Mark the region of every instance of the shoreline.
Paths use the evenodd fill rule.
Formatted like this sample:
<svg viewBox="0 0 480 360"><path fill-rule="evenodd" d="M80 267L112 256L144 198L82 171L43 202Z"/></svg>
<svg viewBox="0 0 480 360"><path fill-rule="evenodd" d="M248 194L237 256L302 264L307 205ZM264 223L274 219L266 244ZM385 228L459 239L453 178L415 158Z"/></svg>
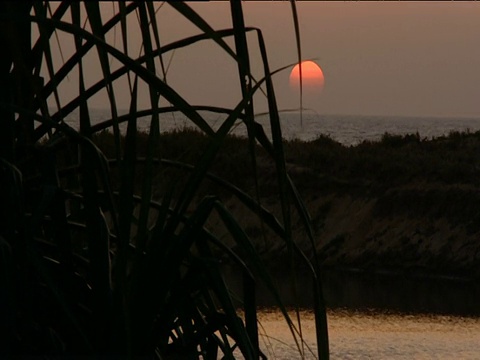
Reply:
<svg viewBox="0 0 480 360"><path fill-rule="evenodd" d="M386 134L379 142L366 141L355 146L347 147L325 136L309 142L297 140L285 141L286 160L290 175L305 203L312 219L316 250L320 256L320 262L324 268L357 269L361 272L382 272L411 275L426 278L448 278L469 281L480 278L480 244L477 240L480 236L480 132L458 132L430 140L422 138L417 134L395 136ZM225 141L223 155L217 159L210 171L251 194L255 194L255 183L246 174L250 173L250 159L247 152L247 140L238 136L229 136ZM215 184L206 182L200 192L217 195L238 218L242 219L241 224L267 262L278 260L281 248L272 233L263 234L261 224L249 221L249 212L235 199L226 194ZM161 135L162 157L176 159L182 154L182 161L193 164L208 142L207 138L192 130L183 129ZM257 154L260 200L276 217L281 213L273 197L275 191L271 185L274 167L263 151ZM293 233L306 253L311 253L311 246L304 241L305 235L301 224L293 217ZM110 148L112 136L104 132L96 141L109 158L113 156ZM213 216L208 225L220 239L219 220ZM147 135L139 133L139 155L143 150ZM162 187L167 181L163 180L157 186Z"/></svg>
<svg viewBox="0 0 480 360"><path fill-rule="evenodd" d="M480 294L480 286L474 281L461 281L457 279L410 277L389 273L375 273L363 271L355 272L342 270L338 271L330 269L320 273L320 277L327 310L335 311L342 310L364 313L381 313L405 315L440 315L480 319L480 308L477 301ZM291 279L287 273L271 272L272 279L277 286L284 305L288 308L311 309L314 303L311 285L311 276L299 274L296 281L298 293L297 297L292 293ZM275 301L259 280L256 291L257 305L260 309L277 308ZM224 267L223 272L232 292L241 295L243 282L236 272L229 268Z"/></svg>

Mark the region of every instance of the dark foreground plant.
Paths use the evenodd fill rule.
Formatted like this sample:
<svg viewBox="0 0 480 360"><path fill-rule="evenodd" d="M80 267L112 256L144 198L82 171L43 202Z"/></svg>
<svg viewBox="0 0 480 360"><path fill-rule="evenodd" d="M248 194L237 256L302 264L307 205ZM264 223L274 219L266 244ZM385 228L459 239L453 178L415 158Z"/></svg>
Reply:
<svg viewBox="0 0 480 360"><path fill-rule="evenodd" d="M200 29L202 33L165 45L161 44L156 17L156 5L147 2L115 3L112 17L105 21L99 3L61 2L52 7L48 2L1 3L0 14L2 48L0 110L0 197L0 236L1 356L14 358L29 356L62 357L81 355L92 357L159 358L233 358L237 349L247 360L263 357L259 345L255 291L256 283L263 283L272 293L289 326L300 353L304 354L300 323L290 319L267 270L245 231L216 193L201 193L201 185L207 177L238 198L263 225L271 229L287 247L295 284L295 262L301 259L311 270L314 293L319 358L328 358L328 341L325 310L315 259L311 264L292 237L291 218L294 208L300 215L313 248L313 237L308 214L286 171L278 112L262 32L255 28L245 28L240 2L231 1L233 28L215 31L186 4L177 1L168 4ZM163 55L201 41L215 41L238 65L242 96L234 109L192 106L167 84ZM226 136L238 122L247 127L251 167L257 190L253 196L225 181L209 174ZM160 113L173 110L181 112L209 138L206 146L193 164L162 158ZM259 202L256 158L256 142L262 146L274 165L281 215L277 218ZM243 279L244 288L240 298L244 316L240 318L234 297L222 275L218 253L233 261ZM270 140L254 118L253 97L260 91L267 97L272 131ZM264 72L261 79L254 79L250 71L246 33L254 34L259 45ZM112 119L93 124L89 101L103 91L107 97ZM101 129L110 129L114 137L114 159L107 159L91 139ZM75 49L59 66L53 54L56 36L67 33ZM235 246L228 246L206 229L205 225L214 212L221 220ZM146 115L151 120L145 155L140 160L137 147L137 122ZM154 185L155 167L175 167L182 181L168 182L159 188ZM87 83L86 58L93 55L97 57L103 76L94 84ZM142 55L130 56L128 42L133 23L142 36ZM131 97L128 114L120 117L117 95L119 85L128 86ZM200 116L199 109L218 112L224 117L216 131ZM59 92L68 79L78 85L78 95L66 103ZM141 85L149 90L150 108L138 111L137 102ZM78 112L78 128L69 127L63 119L74 111ZM116 29L122 44L111 45L106 39ZM32 23L39 31L34 47L30 44ZM121 140L119 125L126 122L125 141ZM225 41L225 37L234 37L235 51ZM160 107L161 97L172 105Z"/></svg>

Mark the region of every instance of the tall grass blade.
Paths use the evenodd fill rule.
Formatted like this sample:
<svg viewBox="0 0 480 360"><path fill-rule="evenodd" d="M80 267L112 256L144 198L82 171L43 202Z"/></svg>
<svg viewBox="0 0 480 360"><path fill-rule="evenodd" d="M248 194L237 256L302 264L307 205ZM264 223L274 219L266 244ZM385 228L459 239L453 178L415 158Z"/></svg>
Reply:
<svg viewBox="0 0 480 360"><path fill-rule="evenodd" d="M13 253L10 245L0 234L0 356L6 358L10 358L12 355L15 338L14 334L16 333L15 322L15 315L17 311L15 304L14 272L14 265Z"/></svg>
<svg viewBox="0 0 480 360"><path fill-rule="evenodd" d="M85 57L88 51L92 49L95 45L95 43L87 40L82 46L81 49L76 51L56 72L54 78L49 80L42 88L41 95L44 98L48 98L55 89L56 85L62 82L69 73L77 64L81 58ZM121 20L122 16L121 14L117 14L108 21L107 21L103 27L103 32L104 34L114 27ZM47 21L52 20L56 22L61 22L62 10L58 17L54 17L50 19L40 18L35 19L35 17L31 18L31 20L37 23L41 23ZM125 6L125 13L128 14L134 11L140 4L133 2ZM66 2L62 2L54 15L58 13L60 9L66 11L71 4L67 4ZM75 24L74 27L89 33L79 24ZM46 27L50 29L57 29L62 30L54 25ZM38 46L39 52L41 49L40 44L35 45L35 50ZM68 115L69 112L65 111L64 116ZM62 8L66 5L67 5L67 9ZM53 30L49 33L53 32Z"/></svg>
<svg viewBox="0 0 480 360"><path fill-rule="evenodd" d="M253 245L244 231L238 224L236 220L224 205L218 202L217 201L215 208L222 220L229 230L230 233L243 250L247 252L248 258L265 285L269 289L288 324L298 349L300 350L300 345L296 336L296 330L276 288L263 262L259 256Z"/></svg>
<svg viewBox="0 0 480 360"><path fill-rule="evenodd" d="M230 131L233 125L238 118L240 113L243 111L248 104L256 90L260 87L261 83L257 83L252 89L251 92L244 97L227 118L220 127L211 141L208 147L202 155L194 171L189 178L187 183L179 197L175 210L175 213L182 214L187 210L189 205L194 197L197 190L213 160L220 148L225 138ZM179 222L179 219L174 219L174 221L169 224L169 235L176 228Z"/></svg>
<svg viewBox="0 0 480 360"><path fill-rule="evenodd" d="M246 331L252 344L254 352L257 358L260 351L258 329L257 307L256 304L256 285L255 281L252 276L249 272L243 272L242 276L243 278L243 299L245 315L245 325Z"/></svg>
<svg viewBox="0 0 480 360"><path fill-rule="evenodd" d="M294 28L296 41L298 61L299 67L299 83L300 89L299 94L300 94L299 98L300 104L300 119L302 129L303 127L303 73L301 45L300 29L297 11L296 6L296 0L290 0L291 7L292 11L292 15L294 23Z"/></svg>
<svg viewBox="0 0 480 360"><path fill-rule="evenodd" d="M201 30L206 35L210 38L214 40L219 46L237 61L238 61L237 56L233 50L230 47L208 23L199 15L194 11L184 2L169 2L169 4L177 10L181 14L188 19Z"/></svg>
<svg viewBox="0 0 480 360"><path fill-rule="evenodd" d="M150 106L153 111L150 126L147 147L147 154L144 169L145 174L142 186L142 203L140 208L140 212L137 239L137 250L136 261L140 261L146 246L147 238L147 224L149 216L149 205L152 195L152 190L153 168L154 167L153 158L156 151L158 151L159 135L160 135L159 118L157 110L158 109L159 95L156 88L153 84L149 84L149 88ZM150 25L145 4L139 7L140 25L142 33L143 43L145 54L147 55L146 66L150 73L156 74L154 59L150 54L153 54L152 41L150 34Z"/></svg>
<svg viewBox="0 0 480 360"><path fill-rule="evenodd" d="M64 22L32 17L32 19L40 23L45 23L50 24L64 31L74 34L76 33L84 38L93 42L96 46L104 48L107 52L129 68L133 72L137 74L141 78L148 84L154 86L161 96L165 97L167 101L168 101L175 106L206 133L211 133L212 131L210 127L205 127L204 124L206 124L203 118L193 109L191 105L184 100L175 90L166 84L147 69L140 65L135 60L128 57L115 48L95 36L84 30L73 26L70 24Z"/></svg>
<svg viewBox="0 0 480 360"><path fill-rule="evenodd" d="M133 284L134 288L131 294L132 300L132 341L134 352L142 355L143 348L147 345L150 340L148 335L155 319L155 315L162 306L166 302L168 294L177 280L178 274L182 263L185 259L192 245L196 239L196 235L202 227L210 213L212 200L206 198L187 221L182 231L175 237L161 254L151 254L147 253L143 263L136 265L140 267L141 273Z"/></svg>
<svg viewBox="0 0 480 360"><path fill-rule="evenodd" d="M43 60L44 39L50 39L51 35L55 30L54 26L49 28L43 28L43 37L39 38L33 47L31 53L34 72L36 76L40 75L41 64ZM53 19L61 19L63 15L67 12L71 5L70 3L61 1L55 11L51 17Z"/></svg>
<svg viewBox="0 0 480 360"><path fill-rule="evenodd" d="M329 359L329 352L328 329L325 305L322 289L318 278L314 277L314 295L315 309L316 331L318 350L318 355L319 359ZM301 42L299 21L296 7L295 0L290 0L294 25L296 40L299 67L300 87L300 119L301 125L303 128L303 85L302 62ZM311 228L310 218L301 198L299 195L290 179L290 186L294 193L294 198L301 216L302 220L304 220L308 236L312 244L312 248L314 249L314 261L315 269L318 277L320 269L316 252L316 248L314 244L313 232Z"/></svg>
<svg viewBox="0 0 480 360"><path fill-rule="evenodd" d="M109 349L109 341L105 342L104 339L108 338L111 324L110 313L112 308L111 297L110 260L109 256L110 242L108 229L98 201L98 189L95 163L98 164L98 159L94 149L86 141L80 144L81 157L80 168L82 174L81 182L84 193L85 221L87 226L89 269L93 296L93 304L92 309L94 316L96 333L94 337L95 341L95 347L103 354L107 353ZM89 111L86 101L83 101L80 107L80 124L81 132L91 137ZM80 79L80 94L82 90L83 76Z"/></svg>
<svg viewBox="0 0 480 360"><path fill-rule="evenodd" d="M119 161L121 157L120 150L120 132L117 120L117 107L113 84L108 80L110 77L110 65L107 51L101 46L96 47L98 53L103 75L107 80L107 84L106 88L109 100L113 121L114 119L113 125L116 153L116 157ZM93 34L98 37L105 43L105 40L101 15L99 3L95 2L85 2L85 6Z"/></svg>
<svg viewBox="0 0 480 360"><path fill-rule="evenodd" d="M154 8L153 3L149 2L146 3L146 4L149 16L151 27L152 25L152 31L154 36L156 48L157 50L161 49L160 40L160 33L158 29L156 14L156 12ZM165 68L165 65L163 60L163 56L159 53L159 57L161 68L162 78L165 83L167 83L166 77L167 75L168 68ZM161 6L164 4L160 5ZM153 57L153 52L152 55Z"/></svg>
<svg viewBox="0 0 480 360"><path fill-rule="evenodd" d="M242 93L242 97L246 97L251 90L251 81L252 77L250 68L250 64L248 48L246 36L246 31L241 2L231 1L231 10L234 33L235 44L239 61L237 62L239 74L240 85ZM255 189L257 200L260 203L260 195L258 179L256 155L256 148L254 118L254 110L253 101L250 101L245 110L245 122L247 129L249 151L251 160L251 168L253 177L255 184ZM261 224L263 235L265 238L265 234L262 222Z"/></svg>
<svg viewBox="0 0 480 360"><path fill-rule="evenodd" d="M283 141L278 110L267 56L266 48L261 31L257 31L257 35L265 74L268 105L270 117L270 122L272 134L272 142L274 150L274 157L276 166L277 180L279 188L279 198L282 211L282 218L285 230L285 241L290 261L290 267L292 276L294 297L298 299L297 285L296 281L294 253L294 241L292 237L291 214L290 203L288 197L288 191L287 174L285 156L283 148ZM297 308L297 317L300 326L300 318Z"/></svg>
<svg viewBox="0 0 480 360"><path fill-rule="evenodd" d="M248 335L248 329L246 332L241 321L236 312L236 310L226 284L217 266L209 266L209 272L216 290L216 294L218 297L223 309L228 317L231 321L230 326L232 326L231 331L241 350L243 355L247 359L258 359L259 350L254 343L256 340L251 339ZM204 253L205 258L212 258L213 254L209 250L205 243L204 246L200 246L200 250ZM216 199L211 199L210 212L216 202ZM250 316L251 308L247 308L246 310ZM254 336L258 339L258 334L250 333ZM247 306L252 304L246 304Z"/></svg>
<svg viewBox="0 0 480 360"><path fill-rule="evenodd" d="M43 41L42 42L43 47L42 52L45 58L50 79L54 79L54 70L53 59L49 39L50 34L45 26L39 25L39 29L40 35L39 41ZM36 15L42 17L47 17L46 13L47 9L44 5L38 2L33 3ZM58 83L54 82L54 97L57 107L57 109L61 110L60 99L58 92Z"/></svg>
<svg viewBox="0 0 480 360"><path fill-rule="evenodd" d="M120 20L121 28L121 32L123 48L125 55L129 56L128 44L127 17L127 12L126 5L125 3L120 1L119 3L118 1ZM130 91L132 92L133 91L130 73L128 71L127 76Z"/></svg>
<svg viewBox="0 0 480 360"><path fill-rule="evenodd" d="M137 159L137 109L138 85L138 78L135 78L131 95L131 101L126 134L125 141L124 153L121 164L121 182L119 199L120 203L118 208L119 216L119 236L120 240L119 247L119 274L124 274L119 278L125 280L126 274L126 259L130 237L132 220L134 205L133 201L135 178Z"/></svg>
<svg viewBox="0 0 480 360"><path fill-rule="evenodd" d="M197 358L216 359L219 355L231 360L239 350L247 360L265 356L259 350L256 299L256 280L270 290L285 317L302 357L303 335L290 318L260 256L237 220L217 198L204 193L204 181L209 179L239 199L261 223L282 239L292 260L298 258L310 265L307 257L293 239L290 200L296 206L313 246L313 238L307 211L286 171L281 131L272 78L277 71L270 72L263 36L260 29L245 27L241 3L231 1L232 29L216 30L186 4L178 2L169 3L179 14L199 28L202 33L162 45L154 4L141 2L121 3L107 20L98 3L61 3L52 15L49 2L34 4L34 14L27 18L40 28L39 42L27 53L32 55L30 68L35 75L48 74L47 84L35 84L35 103L31 91L20 101L1 94L0 105L11 122L0 125L0 130L8 130L18 113L19 123L33 119L41 124L33 131L31 152L40 162L27 171L29 181L17 183L19 190L28 189L26 204L32 215L19 208L15 222L0 228L0 250L4 249L1 239L15 238L15 244L9 243L14 253L25 255L18 265L23 283L39 281L30 292L35 296L37 289L45 288L52 303L60 308L58 324L47 317L34 317L68 343L67 349L84 349L84 354L102 357L153 358ZM166 80L165 55L203 40L212 40L237 64L242 96L233 109L190 105ZM206 135L207 144L193 165L165 159L165 148L160 148L160 114L178 110ZM246 123L251 167L255 184L254 196L228 182L209 173L229 133L241 122ZM282 212L279 220L261 204L257 164L258 142L274 162ZM245 323L238 317L235 297L222 277L218 256L227 257L244 277L243 300ZM255 120L253 100L259 90L267 96L272 133L270 139ZM265 78L257 82L251 74L247 33L254 31L257 35ZM62 65L55 64L51 45L57 34L74 41L75 51ZM15 147L23 142L10 130L4 137L8 144L1 151L16 167L18 155L20 168L27 168L25 153ZM112 118L93 125L92 97L105 89L107 94ZM314 280L317 324L326 326L317 264L310 268ZM73 72L78 76L78 95L65 105L58 90ZM126 76L131 100L129 114L118 116L118 85ZM143 51L137 58L130 57L131 35L130 21L137 14ZM213 210L233 241L232 249L208 231ZM87 87L86 59L91 54L98 56L102 78ZM149 116L150 130L144 155L138 143L138 123L143 116ZM216 131L202 117L201 109L227 115ZM94 141L103 141L103 130L113 130L113 149L102 153ZM149 109L137 110L142 84L149 88ZM79 109L79 132L64 122L64 117ZM108 44L108 33L121 29L121 43ZM14 60L16 72L27 59L25 55ZM17 311L23 311L35 302L17 303ZM50 117L48 105L53 98L57 108ZM126 138L120 138L120 124L126 122ZM235 51L227 44L226 36L235 40ZM160 96L172 105L159 107ZM161 202L153 201L155 194L164 194ZM0 189L1 199L14 202ZM317 335L319 342L328 334L319 331ZM1 277L7 270L0 274L0 287L8 289ZM70 158L62 153L64 148L74 155ZM5 249L3 258L8 262L9 251ZM121 64L113 70L111 60ZM105 154L112 154L113 160L107 161ZM77 176L81 182L69 181Z"/></svg>
<svg viewBox="0 0 480 360"><path fill-rule="evenodd" d="M82 116L80 118L80 132L84 135L90 138L92 134L91 133L91 124L88 107L87 98L83 94L85 93L85 89L83 67L83 58L79 58L78 66L79 92L80 108L82 112ZM81 20L80 3L73 3L71 7L72 24L80 28L81 26ZM74 40L77 53L82 45L82 38L74 33Z"/></svg>
<svg viewBox="0 0 480 360"><path fill-rule="evenodd" d="M63 193L60 186L57 170L58 168L55 150L47 146L42 159L42 173L44 180L44 186L51 189L53 197L51 198L50 211L50 215L55 228L54 236L54 240L59 251L59 261L62 271L61 275L65 281L74 272L72 240L68 226L67 215Z"/></svg>
<svg viewBox="0 0 480 360"><path fill-rule="evenodd" d="M116 259L114 264L116 277L114 281L115 304L121 315L118 320L119 331L117 341L124 341L128 358L133 356L132 344L130 340L132 336L129 332L130 326L130 313L128 303L128 291L130 290L128 284L128 266L129 250L131 235L131 229L134 207L134 192L137 157L137 116L138 78L135 76L133 87L131 91L131 102L130 106L129 117L125 139L124 154L122 159L120 171L121 177L118 212L119 225L118 240L118 249Z"/></svg>
<svg viewBox="0 0 480 360"><path fill-rule="evenodd" d="M84 351L91 354L95 353L95 347L87 333L85 332L85 328L81 325L79 320L72 309L61 290L59 285L55 283L44 263L44 259L40 255L33 247L29 246L27 249L26 255L33 268L44 282L53 295L53 297L59 310L64 314L71 328L75 330L79 338L81 343L83 343Z"/></svg>
<svg viewBox="0 0 480 360"><path fill-rule="evenodd" d="M166 52L188 46L199 41L209 39L209 36L205 34L199 34L188 38L182 39L166 45L156 51L155 55L160 56ZM88 41L83 46L81 50L77 51L57 73L58 78L60 73L63 74L69 71L71 66L77 62L79 57L86 51L85 47L92 44ZM82 96L88 99L104 88L107 83L107 79L103 79L86 89ZM81 100L78 96L63 107L63 116L68 115L79 106ZM201 130L208 134L213 134L213 131L210 127L203 119L196 117L193 118L189 117ZM127 65L119 68L112 73L109 80L112 82L131 71L131 67ZM231 29L216 31L220 37L231 36L235 33ZM44 127L40 126L35 132L36 140L45 134ZM147 56L143 55L133 61L137 64L142 64L146 62ZM52 116L55 121L59 121L57 113ZM277 71L271 73L272 75L281 70L291 66L291 65L283 67ZM246 31L256 31L256 28L246 28ZM42 91L43 97L50 92ZM50 89L49 83L43 89ZM177 108L180 112L181 108L177 107ZM258 82L253 79L256 84ZM107 24L111 22L110 20Z"/></svg>

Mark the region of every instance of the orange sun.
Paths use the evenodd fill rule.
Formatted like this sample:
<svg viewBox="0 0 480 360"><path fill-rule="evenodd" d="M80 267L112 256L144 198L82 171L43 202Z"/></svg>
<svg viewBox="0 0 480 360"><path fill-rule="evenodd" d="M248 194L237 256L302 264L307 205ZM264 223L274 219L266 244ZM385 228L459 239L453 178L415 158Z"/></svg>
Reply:
<svg viewBox="0 0 480 360"><path fill-rule="evenodd" d="M302 61L302 89L305 94L311 93L313 94L321 92L325 84L325 80L323 72L319 65L312 61ZM297 91L300 87L300 64L297 64L293 69L290 74L290 78L289 79L291 88Z"/></svg>

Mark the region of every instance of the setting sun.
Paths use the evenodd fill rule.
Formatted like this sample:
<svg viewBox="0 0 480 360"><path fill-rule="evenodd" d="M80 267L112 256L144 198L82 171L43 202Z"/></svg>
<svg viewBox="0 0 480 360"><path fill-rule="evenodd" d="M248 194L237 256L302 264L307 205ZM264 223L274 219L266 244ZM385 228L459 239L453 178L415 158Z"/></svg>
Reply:
<svg viewBox="0 0 480 360"><path fill-rule="evenodd" d="M302 84L303 92L308 93L319 93L324 88L325 80L323 72L319 65L312 61L302 61ZM290 87L293 89L298 91L300 84L300 64L297 64L292 70L290 74Z"/></svg>

